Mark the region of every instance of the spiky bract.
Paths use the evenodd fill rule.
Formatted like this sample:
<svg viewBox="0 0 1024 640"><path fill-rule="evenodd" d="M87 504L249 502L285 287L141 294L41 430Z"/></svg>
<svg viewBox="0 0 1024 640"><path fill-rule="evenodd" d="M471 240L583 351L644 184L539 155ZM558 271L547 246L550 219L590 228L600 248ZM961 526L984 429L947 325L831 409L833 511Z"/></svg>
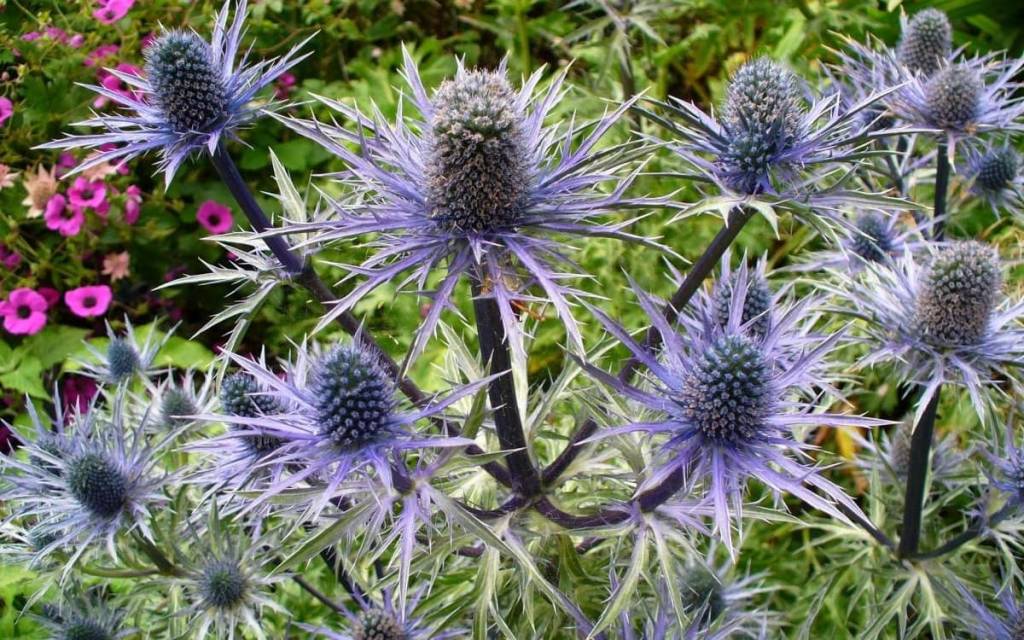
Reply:
<svg viewBox="0 0 1024 640"><path fill-rule="evenodd" d="M160 153L159 167L169 185L177 170L188 157L203 150L213 153L223 139L235 137L235 131L260 115L279 106L273 103L256 106L251 104L258 93L283 73L307 56L297 54L309 39L300 42L279 58L249 64L246 54L237 63L247 8L245 0L237 0L232 22L227 24L232 2L226 0L214 22L211 39L208 43L193 32L176 31L164 32L147 50L146 78L113 69L105 70L131 89L127 92L91 85L87 87L122 109L122 113L102 114L76 124L103 130L94 134L72 135L44 144L40 148L73 149L77 148L100 149L72 171L80 172L103 163L129 160L150 151Z"/></svg>

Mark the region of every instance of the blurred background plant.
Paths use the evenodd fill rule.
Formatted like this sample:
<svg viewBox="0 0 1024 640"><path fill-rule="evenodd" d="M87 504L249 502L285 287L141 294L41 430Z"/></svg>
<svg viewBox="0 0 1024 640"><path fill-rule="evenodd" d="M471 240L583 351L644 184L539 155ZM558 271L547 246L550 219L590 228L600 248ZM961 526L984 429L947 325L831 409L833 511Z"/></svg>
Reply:
<svg viewBox="0 0 1024 640"><path fill-rule="evenodd" d="M118 167L106 165L65 181L60 176L85 157L32 150L33 146L55 138L72 123L111 106L76 83L98 84L116 92L131 89L104 68L137 73L155 24L204 27L219 4L210 2L106 0L0 0L0 316L0 420L26 424L25 396L45 402L56 385L68 406L87 404L96 386L78 372L88 343L104 351L108 323L118 330L129 320L142 338L181 323L176 335L163 343L156 364L184 370L209 364L225 337L216 330L193 336L224 304L228 285L156 289L183 274L202 272L204 262L229 267L236 256L204 238L244 222L226 189L206 162L186 164L167 192L149 157ZM374 104L389 118L399 104L401 43L411 48L428 87L455 71L454 53L473 65L495 66L506 55L513 75L527 74L543 64L554 70L568 65L572 92L561 108L590 117L637 91L659 100L671 95L708 106L720 104L728 74L758 53L783 61L808 78L818 76L842 34L862 41L868 33L893 44L899 36L899 14L933 6L946 11L955 25L955 45L980 53L1003 49L1018 57L1024 50L1024 4L963 0L931 2L716 0L651 1L403 0L254 1L247 29L257 58L279 55L315 31L315 54L280 79L274 89L278 97L301 101L312 92L349 103ZM795 620L812 619L839 638L854 637L864 621L846 617L849 604L863 596L856 571L873 571L870 564L808 580L819 568L803 532L783 522L745 541L743 560L755 573L770 567L777 582L789 585L773 594L772 610L791 612ZM243 132L238 164L255 192L277 192L270 150L301 188L309 175L341 168L323 148L266 118ZM646 290L665 295L673 286L661 264L624 244L590 241L578 257L594 279L583 287L610 297L606 310L626 327L644 326L643 315L626 293L625 271ZM283 353L316 322L302 296L278 288L258 309L237 352ZM396 355L407 350L425 311L414 296L397 297L387 285L361 301L357 312ZM820 241L809 230L791 222L776 236L763 220L753 220L734 251L766 256L771 268L787 266L795 250L813 250ZM1020 246L1020 230L982 204L971 201L955 215L951 228L1005 247ZM719 227L716 217L706 216L661 229L657 220L642 221L636 231L657 236L685 257L696 258ZM33 623L16 615L38 585L5 568L0 583L0 637L29 637ZM528 367L537 381L556 376L562 367L564 334L555 323L543 323L536 336ZM870 377L852 399L864 413L902 419L898 387ZM663 159L653 159L635 191L659 196L684 189L676 198L689 203L699 197L687 182L658 174ZM411 377L434 390L430 368L444 361L445 347L433 344L415 366ZM359 264L361 251L356 247L320 256L340 264ZM823 443L855 456L857 443L841 439ZM632 121L612 132L620 140L648 123ZM846 541L831 549L838 557L858 552ZM866 483L870 473L851 473L852 484ZM601 335L597 323L587 324L590 337ZM16 446L4 431L0 448ZM817 599L825 585L835 597ZM266 196L267 211L279 211Z"/></svg>

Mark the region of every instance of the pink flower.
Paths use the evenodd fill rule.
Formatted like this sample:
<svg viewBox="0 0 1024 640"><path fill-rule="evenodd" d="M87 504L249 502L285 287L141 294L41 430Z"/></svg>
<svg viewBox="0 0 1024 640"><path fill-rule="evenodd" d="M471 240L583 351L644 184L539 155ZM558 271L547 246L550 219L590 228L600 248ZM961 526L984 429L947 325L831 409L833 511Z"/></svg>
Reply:
<svg viewBox="0 0 1024 640"><path fill-rule="evenodd" d="M67 291L64 295L64 301L71 311L77 316L86 318L100 316L106 313L112 300L112 291L108 285L94 285L81 287Z"/></svg>
<svg viewBox="0 0 1024 640"><path fill-rule="evenodd" d="M291 93L295 92L296 78L291 72L286 72L279 76L275 83L275 98L282 100L287 99Z"/></svg>
<svg viewBox="0 0 1024 640"><path fill-rule="evenodd" d="M45 325L47 320L46 316L47 304L44 297L32 289L28 288L19 288L11 291L6 302L0 303L0 315L4 315L4 328L9 332L16 335L32 335L39 332Z"/></svg>
<svg viewBox="0 0 1024 640"><path fill-rule="evenodd" d="M83 63L86 67L100 66L106 58L110 58L117 54L119 50L119 45L115 44L105 44L90 52L86 57Z"/></svg>
<svg viewBox="0 0 1024 640"><path fill-rule="evenodd" d="M105 69L101 69L97 71L97 77L101 86L110 91L126 97L141 100L141 93L128 87L122 80ZM116 70L124 74L142 77L142 71L138 66L123 62L116 65ZM94 108L103 108L112 101L107 97L100 94L93 102Z"/></svg>
<svg viewBox="0 0 1024 640"><path fill-rule="evenodd" d="M102 210L106 204L106 185L101 181L91 181L84 177L80 177L75 180L73 185L68 191L68 195L72 206L80 209L92 208L98 210Z"/></svg>
<svg viewBox="0 0 1024 640"><path fill-rule="evenodd" d="M66 43L68 39L68 35L62 28L51 26L49 26L44 29L47 37L54 41L61 43Z"/></svg>
<svg viewBox="0 0 1024 640"><path fill-rule="evenodd" d="M37 289L38 293L43 296L47 303L48 309L53 307L60 301L60 292L51 287L41 287Z"/></svg>
<svg viewBox="0 0 1024 640"><path fill-rule="evenodd" d="M84 35L80 34L76 34L71 37L68 43L71 47L76 49L81 47L85 43L85 39Z"/></svg>
<svg viewBox="0 0 1024 640"><path fill-rule="evenodd" d="M0 243L0 264L1 264L11 270L15 269L21 262L21 256L15 251L10 249L4 244Z"/></svg>
<svg viewBox="0 0 1024 640"><path fill-rule="evenodd" d="M128 224L135 224L138 220L140 215L142 198L141 189L136 185L130 185L126 190L125 194L126 198L124 209L124 221Z"/></svg>
<svg viewBox="0 0 1024 640"><path fill-rule="evenodd" d="M75 375L69 375L63 379L61 387L61 396L64 412L66 419L75 408L83 412L87 410L98 391L95 381L88 377Z"/></svg>
<svg viewBox="0 0 1024 640"><path fill-rule="evenodd" d="M225 233L231 230L233 223L232 213L230 208L213 200L208 200L200 205L197 212L197 222L212 234L218 234Z"/></svg>
<svg viewBox="0 0 1024 640"><path fill-rule="evenodd" d="M44 214L44 218L47 228L57 231L63 236L68 237L77 235L80 231L85 219L84 211L76 206L68 207L66 198L60 194L54 194L47 203Z"/></svg>
<svg viewBox="0 0 1024 640"><path fill-rule="evenodd" d="M104 257L102 274L110 276L112 282L125 278L130 274L130 254L126 251L119 253L111 253Z"/></svg>
<svg viewBox="0 0 1024 640"><path fill-rule="evenodd" d="M134 4L134 0L98 0L99 8L93 11L92 15L99 21L104 24L110 25L118 21L124 17Z"/></svg>
<svg viewBox="0 0 1024 640"><path fill-rule="evenodd" d="M13 104L7 97L0 97L0 124L2 124L13 115Z"/></svg>
<svg viewBox="0 0 1024 640"><path fill-rule="evenodd" d="M149 46L155 42L157 38L157 34L155 32L151 32L143 36L140 40L140 49L144 52Z"/></svg>
<svg viewBox="0 0 1024 640"><path fill-rule="evenodd" d="M42 34L36 31L32 31L24 34L20 37L23 41L30 42L34 41L42 37Z"/></svg>

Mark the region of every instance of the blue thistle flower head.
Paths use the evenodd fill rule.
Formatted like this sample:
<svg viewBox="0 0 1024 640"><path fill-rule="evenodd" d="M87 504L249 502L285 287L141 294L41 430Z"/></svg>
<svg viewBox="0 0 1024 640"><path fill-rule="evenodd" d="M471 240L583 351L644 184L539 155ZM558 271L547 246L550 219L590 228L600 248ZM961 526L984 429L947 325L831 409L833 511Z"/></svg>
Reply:
<svg viewBox="0 0 1024 640"><path fill-rule="evenodd" d="M403 74L410 88L406 100L413 104L394 124L330 99L321 102L355 125L350 129L313 120L276 116L287 126L337 155L348 167L340 177L342 193L318 219L309 223L294 221L285 226L290 232L312 234L316 243L328 244L373 234L370 256L359 267L361 282L320 320L321 329L383 283L438 283L429 294L432 304L406 357L409 363L420 354L458 287L466 277L480 283L482 294L500 301L502 322L514 348L521 352L522 326L511 307L512 300L550 303L576 347L583 341L569 302L582 294L571 283L578 277L568 241L575 237L610 237L665 249L656 243L625 231L637 217L609 219L611 214L664 204L664 199L630 198L624 195L635 178L637 161L646 143L635 141L598 148L599 142L635 101L631 100L591 122L580 124L569 118L545 122L563 97L564 70L540 91L541 70L516 87L509 81L505 62L495 70L469 69L459 61L456 74L431 92L424 87L412 56L405 50Z"/></svg>
<svg viewBox="0 0 1024 640"><path fill-rule="evenodd" d="M868 211L857 217L854 222L857 232L851 238L849 247L853 254L860 258L869 262L883 262L887 260L896 246L897 242L892 224L892 218L875 211Z"/></svg>
<svg viewBox="0 0 1024 640"><path fill-rule="evenodd" d="M998 213L1005 211L1018 218L1024 215L1024 176L1020 154L1007 141L1000 145L990 144L978 149L968 149L965 175L970 181L971 193L980 198Z"/></svg>
<svg viewBox="0 0 1024 640"><path fill-rule="evenodd" d="M1024 631L1024 607L1014 595L1014 589L1009 586L994 586L995 595L1003 611L996 612L990 609L973 594L958 579L954 583L956 593L945 593L952 604L960 613L961 625L971 636L988 640L1020 640Z"/></svg>
<svg viewBox="0 0 1024 640"><path fill-rule="evenodd" d="M319 363L311 381L309 390L314 402L321 435L329 438L338 447L344 449L357 449L387 436L391 428L391 423L396 403L394 386L389 376L372 356L354 345L339 345L327 354Z"/></svg>
<svg viewBox="0 0 1024 640"><path fill-rule="evenodd" d="M969 65L946 66L935 73L928 81L925 87L926 105L929 120L939 128L946 129L963 129L976 119L981 108L984 86L980 73Z"/></svg>
<svg viewBox="0 0 1024 640"><path fill-rule="evenodd" d="M79 172L106 162L126 161L151 151L160 152L159 168L169 185L178 169L187 158L203 150L213 153L223 139L235 137L238 129L265 112L280 107L275 102L257 106L252 104L258 93L283 73L310 54L297 55L308 39L293 47L283 57L251 63L246 54L237 62L247 9L245 0L236 1L232 22L227 21L233 2L226 0L214 23L209 43L194 32L175 30L163 33L146 51L145 78L112 69L106 70L131 88L131 92L116 92L101 86L87 85L89 89L106 98L122 110L118 113L102 114L76 124L102 130L98 133L66 136L38 147L57 149L94 148L115 145L115 149L97 152L70 173Z"/></svg>
<svg viewBox="0 0 1024 640"><path fill-rule="evenodd" d="M126 426L125 393L122 389L114 397L110 408L93 407L87 415L78 414L70 429L58 431L59 447L55 455L51 441L39 441L14 427L29 456L24 463L10 456L0 463L0 474L5 486L0 498L12 506L12 518L32 523L32 533L50 542L36 552L37 562L49 557L57 550L72 549L67 555L63 576L83 556L103 544L114 557L114 540L117 535L135 531L150 539L149 522L151 508L167 500L162 488L168 478L159 472L159 456L168 448L171 438L167 437L149 445L144 420L132 427ZM46 431L49 422L42 420L30 404L29 413L36 434Z"/></svg>
<svg viewBox="0 0 1024 640"><path fill-rule="evenodd" d="M820 412L820 387L827 389L829 377L823 359L841 337L837 333L824 340L809 334L805 324L813 298L794 304L777 304L768 333L758 337L742 323L743 297L733 303L727 323L722 327L705 296L680 316L681 327L666 321L657 302L638 290L640 304L665 341L660 354L651 353L598 309L592 309L607 330L626 345L651 373L643 386L632 386L589 364L587 370L650 413L599 434L600 438L638 431L668 438L660 442L657 465L637 491L641 494L676 471L682 471L713 516L715 530L732 552L731 519L737 517L747 481L757 479L777 493L786 491L841 520L849 520L835 505L856 511L856 505L839 488L799 461L807 447L790 433L801 424L875 426L881 421L853 416ZM737 295L746 295L745 273Z"/></svg>
<svg viewBox="0 0 1024 640"><path fill-rule="evenodd" d="M1009 384L1019 384L1019 363L1024 362L1024 329L1021 325L1024 303L1010 304L1001 290L1001 265L993 249L974 241L932 244L921 256L909 252L888 264L870 263L858 279L843 273L836 274L856 316L868 320L863 328L871 348L862 365L888 362L894 364L907 381L921 385L926 392L919 402L919 410L923 410L935 389L944 384L966 387L979 418L985 419L990 396L985 390L1004 380Z"/></svg>
<svg viewBox="0 0 1024 640"><path fill-rule="evenodd" d="M918 12L908 21L904 19L902 34L897 49L897 57L902 64L915 73L931 76L952 57L952 27L947 15L941 10L929 8Z"/></svg>
<svg viewBox="0 0 1024 640"><path fill-rule="evenodd" d="M123 612L106 606L95 594L80 594L76 593L63 596L64 600L58 605L44 605L42 615L35 616L42 625L50 631L51 637L60 640L116 640L134 635L135 630L123 628Z"/></svg>
<svg viewBox="0 0 1024 640"><path fill-rule="evenodd" d="M726 612L728 604L722 583L716 575L705 567L697 566L687 570L684 574L680 591L683 609L688 614L695 619L695 624L704 628L708 627Z"/></svg>
<svg viewBox="0 0 1024 640"><path fill-rule="evenodd" d="M694 104L670 97L666 103L651 101L662 113L641 108L637 110L675 135L668 147L705 181L722 192L681 213L679 217L709 210L725 212L758 201L758 210L775 225L775 208L792 211L814 226L836 220L839 207L853 200L850 190L837 187L838 168L858 160L860 151L871 142L865 123L874 124L883 109L880 100L893 91L888 84L859 85L852 90L835 88L826 96L816 96L801 78L779 63L760 57L741 66L730 80L718 119ZM809 203L808 207L794 206L794 202Z"/></svg>
<svg viewBox="0 0 1024 640"><path fill-rule="evenodd" d="M186 417L197 413L198 409L194 397L186 388L173 386L165 389L161 400L160 413L164 425L170 428L177 428L189 423L190 419Z"/></svg>
<svg viewBox="0 0 1024 640"><path fill-rule="evenodd" d="M915 328L923 340L936 346L977 344L986 334L998 301L1002 281L1000 264L995 249L978 242L969 241L952 243L938 250L922 275L917 295L914 317Z"/></svg>
<svg viewBox="0 0 1024 640"><path fill-rule="evenodd" d="M107 350L107 362L109 379L116 382L121 382L133 376L141 367L139 355L131 343L123 338L116 338L110 341Z"/></svg>
<svg viewBox="0 0 1024 640"><path fill-rule="evenodd" d="M412 594L404 602L397 594L385 588L379 602L361 593L356 598L357 609L353 611L346 610L342 612L345 616L345 630L340 632L321 627L316 627L300 623L298 626L316 636L336 640L451 640L465 636L465 630L448 630L432 628L424 619L413 614L425 591L420 590Z"/></svg>
<svg viewBox="0 0 1024 640"><path fill-rule="evenodd" d="M197 587L202 596L204 604L208 607L217 609L228 610L234 609L245 602L249 589L248 579L243 570L236 561L229 559L214 559L203 565L197 580Z"/></svg>
<svg viewBox="0 0 1024 640"><path fill-rule="evenodd" d="M411 428L416 422L441 414L453 403L487 385L489 378L461 387L416 410L402 409L397 400L393 382L380 363L355 340L325 349L311 345L300 346L293 361L284 363L281 377L262 360L257 361L229 355L242 371L223 380L221 394L225 415L209 414L201 418L229 424L229 431L198 446L217 455L214 472L225 483L236 486L259 479L262 494L245 508L257 510L284 491L311 483L324 484L324 491L302 503L313 515L326 507L344 482L369 479L391 488L394 481L392 459L406 451L442 447L465 447L473 441L459 437L421 435ZM270 410L264 411L249 401L258 398ZM262 449L258 443L274 444Z"/></svg>
<svg viewBox="0 0 1024 640"><path fill-rule="evenodd" d="M762 273L756 272L749 275L742 303L741 324L746 325L755 336L765 336L769 330L771 323L771 310L774 303L774 297ZM741 274L737 272L723 279L720 279L712 294L712 301L716 322L723 327L727 325L731 314L733 302L740 282Z"/></svg>

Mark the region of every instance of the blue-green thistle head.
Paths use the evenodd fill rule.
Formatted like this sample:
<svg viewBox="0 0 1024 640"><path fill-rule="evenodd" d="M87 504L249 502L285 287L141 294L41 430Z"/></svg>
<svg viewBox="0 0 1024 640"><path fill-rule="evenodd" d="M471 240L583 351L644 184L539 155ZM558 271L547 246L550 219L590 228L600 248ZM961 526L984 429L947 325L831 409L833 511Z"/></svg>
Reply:
<svg viewBox="0 0 1024 640"><path fill-rule="evenodd" d="M354 345L339 345L324 356L316 367L309 389L312 396L321 435L328 437L340 449L356 449L379 440L390 431L391 421L395 407L394 390L390 377L381 367L374 357Z"/></svg>
<svg viewBox="0 0 1024 640"><path fill-rule="evenodd" d="M915 327L921 339L936 346L972 345L978 343L984 336L997 303L1002 281L1000 262L994 249L979 242L965 241L950 244L939 249L921 276L918 288L914 313Z"/></svg>
<svg viewBox="0 0 1024 640"><path fill-rule="evenodd" d="M129 495L129 479L116 463L103 453L88 452L80 454L68 463L65 478L70 493L82 506L94 515L103 518L112 518L120 513L125 506Z"/></svg>
<svg viewBox="0 0 1024 640"><path fill-rule="evenodd" d="M744 299L740 323L745 324L753 320L749 328L752 334L759 337L766 335L770 327L770 312L772 300L772 294L764 278L757 274L751 273L748 278L746 295ZM727 281L720 282L714 291L712 299L713 311L716 322L720 327L724 327L728 324L738 277L738 273L733 273Z"/></svg>
<svg viewBox="0 0 1024 640"><path fill-rule="evenodd" d="M974 188L988 194L997 194L1011 187L1013 182L1016 178L1020 169L1020 157L1013 148L1007 146L994 148L979 159L975 168Z"/></svg>
<svg viewBox="0 0 1024 640"><path fill-rule="evenodd" d="M183 389L175 387L168 387L163 394L160 411L163 424L171 428L176 428L188 423L190 419L181 417L196 414L197 409L191 394Z"/></svg>
<svg viewBox="0 0 1024 640"><path fill-rule="evenodd" d="M111 380L119 382L129 379L133 375L142 367L139 355L132 343L122 338L115 338L110 341L107 351L107 360L108 374Z"/></svg>
<svg viewBox="0 0 1024 640"><path fill-rule="evenodd" d="M430 124L430 148L427 167L427 199L430 217L445 230L483 232L514 227L525 207L529 183L529 151L526 147L520 110L517 105L517 96L503 73L478 70L463 71L440 86L433 97L433 112Z"/></svg>
<svg viewBox="0 0 1024 640"><path fill-rule="evenodd" d="M706 628L723 614L727 607L723 586L718 578L704 567L694 567L685 574L679 591L684 611L690 615L696 615L700 613L700 628Z"/></svg>
<svg viewBox="0 0 1024 640"><path fill-rule="evenodd" d="M930 8L918 12L907 22L898 45L897 53L899 61L910 70L929 76L935 73L952 54L952 27L946 14L941 10Z"/></svg>
<svg viewBox="0 0 1024 640"><path fill-rule="evenodd" d="M214 559L204 566L197 577L197 586L205 604L209 607L222 610L229 610L234 609L245 603L250 589L249 579L242 570L237 561L225 559Z"/></svg>
<svg viewBox="0 0 1024 640"><path fill-rule="evenodd" d="M857 232L851 235L849 247L855 255L869 262L883 262L894 248L895 240L892 229L885 217L881 214L876 212L865 212L858 217L854 223Z"/></svg>
<svg viewBox="0 0 1024 640"><path fill-rule="evenodd" d="M936 126L948 129L963 129L976 119L979 114L984 87L983 81L976 70L967 66L959 65L946 67L940 70L930 78L925 88L925 99L929 118Z"/></svg>
<svg viewBox="0 0 1024 640"><path fill-rule="evenodd" d="M155 103L175 131L205 133L216 129L227 116L229 108L228 94L218 68L214 63L210 45L195 33L179 31L163 34L146 51L146 73L151 86Z"/></svg>
<svg viewBox="0 0 1024 640"><path fill-rule="evenodd" d="M404 627L394 614L381 608L372 608L364 611L360 614L354 626L352 636L353 640L409 640Z"/></svg>
<svg viewBox="0 0 1024 640"><path fill-rule="evenodd" d="M730 188L743 193L757 193L767 188L770 170L782 154L792 147L799 134L805 110L798 79L794 74L777 63L767 58L759 58L746 64L736 72L730 82L723 110L722 120L728 139L727 149L718 160L725 166L726 182Z"/></svg>
<svg viewBox="0 0 1024 640"><path fill-rule="evenodd" d="M281 413L281 406L277 399L262 392L255 378L247 373L239 372L227 376L222 380L220 398L222 407L226 414L242 417L256 417ZM267 434L244 436L244 440L249 449L256 455L263 455L279 449L283 442L280 438ZM248 426L232 424L231 429L249 431Z"/></svg>
<svg viewBox="0 0 1024 640"><path fill-rule="evenodd" d="M106 627L99 622L84 618L79 618L68 621L62 630L60 640L113 640L113 636Z"/></svg>
<svg viewBox="0 0 1024 640"><path fill-rule="evenodd" d="M789 70L769 58L758 58L741 66L730 79L722 116L723 123L729 131L770 129L778 123L781 135L791 138L797 134L804 111L804 103L798 78Z"/></svg>
<svg viewBox="0 0 1024 640"><path fill-rule="evenodd" d="M740 444L754 440L760 433L773 405L770 365L758 345L747 336L723 334L714 339L707 350L694 362L694 367L686 374L683 391L677 401L683 409L684 417L709 440L723 443Z"/></svg>

